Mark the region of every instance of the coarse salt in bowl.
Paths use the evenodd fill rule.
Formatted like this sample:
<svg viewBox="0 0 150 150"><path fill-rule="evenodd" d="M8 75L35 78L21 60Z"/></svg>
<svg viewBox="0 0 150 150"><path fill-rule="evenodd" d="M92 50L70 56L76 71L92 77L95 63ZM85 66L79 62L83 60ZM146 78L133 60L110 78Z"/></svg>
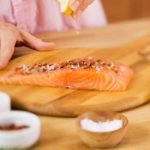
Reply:
<svg viewBox="0 0 150 150"><path fill-rule="evenodd" d="M0 115L0 149L13 149L11 148L23 149L28 148L32 146L38 141L40 134L40 129L41 127L39 118L35 115L31 113L23 111L12 111L10 112L2 112ZM9 126L13 126L8 129L3 130L2 127L7 127ZM16 126L19 128L14 129L13 130L14 126ZM25 128L20 128L21 126Z"/></svg>
<svg viewBox="0 0 150 150"><path fill-rule="evenodd" d="M0 112L9 111L10 111L11 107L11 102L10 98L6 93L2 92L0 92Z"/></svg>
<svg viewBox="0 0 150 150"><path fill-rule="evenodd" d="M83 114L77 118L77 125L79 133L81 140L89 146L91 147L102 148L106 148L115 146L120 143L123 138L124 137L127 130L128 122L127 118L124 115L113 112L105 111L94 111L92 112L88 112Z"/></svg>
<svg viewBox="0 0 150 150"><path fill-rule="evenodd" d="M81 120L80 124L81 124L82 129L93 132L101 132L101 133L114 131L119 129L122 128L123 124L123 121L120 119L109 120L103 121L94 121L90 119L86 119L86 118L82 120Z"/></svg>

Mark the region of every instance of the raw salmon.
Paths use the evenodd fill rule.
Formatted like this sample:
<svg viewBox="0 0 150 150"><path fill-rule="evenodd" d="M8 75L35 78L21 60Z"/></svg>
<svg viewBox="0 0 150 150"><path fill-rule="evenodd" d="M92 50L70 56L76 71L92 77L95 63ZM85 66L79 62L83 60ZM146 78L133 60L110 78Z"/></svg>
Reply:
<svg viewBox="0 0 150 150"><path fill-rule="evenodd" d="M133 75L133 70L128 67L122 64L117 64L111 61L106 61L99 59L95 59L91 57L87 57L85 58L80 58L67 61L61 63L51 64L35 64L30 66L28 65L24 65L20 66L9 72L0 77L0 83L8 84L33 85L45 86L56 87L66 88L79 89L93 89L103 91L119 91L126 90Z"/></svg>

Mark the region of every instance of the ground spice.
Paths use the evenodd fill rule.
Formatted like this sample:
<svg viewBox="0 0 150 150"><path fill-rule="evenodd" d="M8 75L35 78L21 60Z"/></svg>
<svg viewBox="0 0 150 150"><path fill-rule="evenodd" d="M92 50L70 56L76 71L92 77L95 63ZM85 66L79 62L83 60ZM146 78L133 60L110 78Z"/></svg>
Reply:
<svg viewBox="0 0 150 150"><path fill-rule="evenodd" d="M1 124L0 128L0 132L1 130L4 131L8 131L19 130L29 128L29 126L25 125L20 125L10 124L8 125L2 126Z"/></svg>

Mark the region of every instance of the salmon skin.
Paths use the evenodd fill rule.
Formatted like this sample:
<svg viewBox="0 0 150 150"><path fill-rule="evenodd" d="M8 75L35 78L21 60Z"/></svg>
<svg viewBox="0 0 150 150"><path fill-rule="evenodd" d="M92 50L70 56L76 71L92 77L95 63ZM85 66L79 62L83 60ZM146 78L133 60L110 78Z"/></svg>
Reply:
<svg viewBox="0 0 150 150"><path fill-rule="evenodd" d="M63 63L49 64L48 63L29 65L24 65L17 67L9 72L0 77L0 83L9 84L30 85L48 86L53 87L67 88L78 89L90 89L104 91L121 91L126 90L133 76L133 72L132 69L122 64L118 64L111 61L106 61L99 59L95 59L91 57L86 57L84 58L79 58L67 61L61 62Z"/></svg>

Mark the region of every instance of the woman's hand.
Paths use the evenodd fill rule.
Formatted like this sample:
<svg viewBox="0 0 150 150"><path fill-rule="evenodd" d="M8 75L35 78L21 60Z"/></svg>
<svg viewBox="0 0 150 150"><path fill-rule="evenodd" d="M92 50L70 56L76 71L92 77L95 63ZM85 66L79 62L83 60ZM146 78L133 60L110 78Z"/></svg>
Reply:
<svg viewBox="0 0 150 150"><path fill-rule="evenodd" d="M14 26L14 25L2 22L0 22L0 69L4 68L8 63L12 56L14 52L15 45L24 45L28 47L32 48L39 51L48 50L52 49L54 47L54 43L43 42L43 41L22 30Z"/></svg>
<svg viewBox="0 0 150 150"><path fill-rule="evenodd" d="M70 6L74 13L74 16L79 16L91 3L95 0L70 0Z"/></svg>

